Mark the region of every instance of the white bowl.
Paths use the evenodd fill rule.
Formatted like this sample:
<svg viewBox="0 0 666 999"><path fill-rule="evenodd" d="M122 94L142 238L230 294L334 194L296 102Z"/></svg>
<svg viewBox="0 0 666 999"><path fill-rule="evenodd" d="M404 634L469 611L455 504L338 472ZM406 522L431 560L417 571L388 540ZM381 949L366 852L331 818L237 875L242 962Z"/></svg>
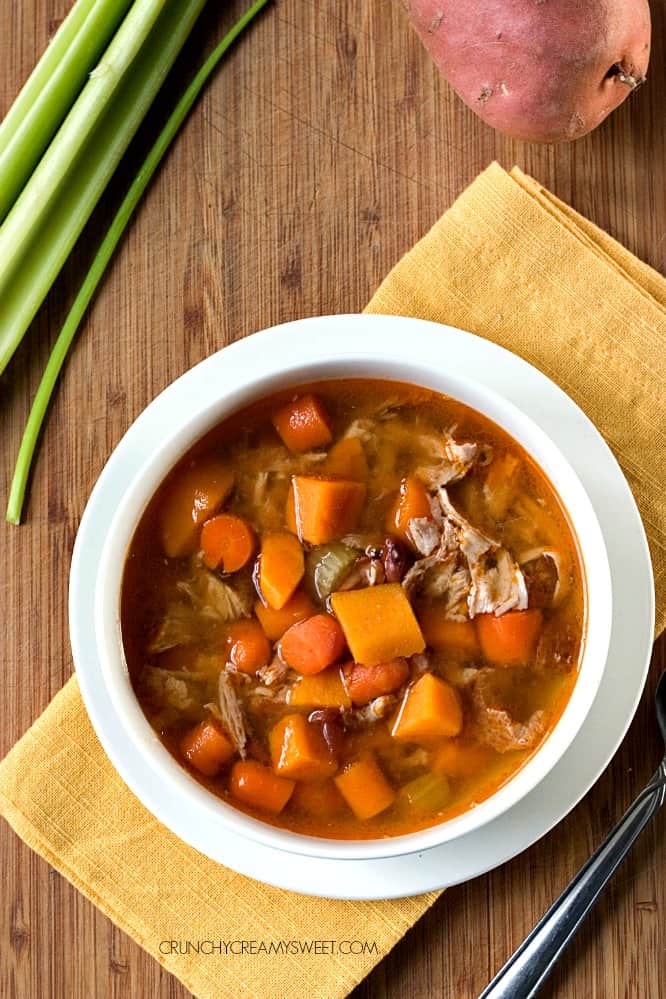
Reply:
<svg viewBox="0 0 666 999"><path fill-rule="evenodd" d="M609 564L601 530L589 498L574 471L550 438L511 402L477 382L447 373L446 354L437 348L437 324L399 317L367 316L338 316L303 320L252 335L221 352L226 383L219 383L220 364L211 367L211 378L199 381L196 396L186 399L176 432L166 433L161 446L137 469L108 529L95 585L95 635L104 683L113 706L115 721L138 756L149 765L161 789L161 814L187 814L188 842L198 847L198 829L212 823L269 846L297 854L333 859L362 860L417 853L474 831L515 805L550 772L577 734L595 698L606 663L612 618L612 603ZM246 815L209 793L173 759L147 721L132 690L121 641L120 592L126 554L142 513L167 473L195 441L233 412L274 391L311 381L356 376L399 380L429 388L459 400L493 420L525 448L547 475L568 513L579 544L587 590L584 646L578 679L565 710L550 734L528 762L491 797L459 816L412 834L373 840L343 841L307 836L280 829ZM184 393L176 389L181 379L164 391L183 402ZM77 672L86 672L86 662L76 659ZM70 605L70 613L74 618L78 608Z"/></svg>

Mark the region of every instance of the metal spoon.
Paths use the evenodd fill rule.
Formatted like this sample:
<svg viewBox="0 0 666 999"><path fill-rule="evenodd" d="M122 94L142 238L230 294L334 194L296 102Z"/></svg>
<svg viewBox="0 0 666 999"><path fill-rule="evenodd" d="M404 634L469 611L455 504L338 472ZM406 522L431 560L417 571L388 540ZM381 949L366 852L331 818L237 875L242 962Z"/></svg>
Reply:
<svg viewBox="0 0 666 999"><path fill-rule="evenodd" d="M533 999L553 969L561 955L580 927L584 919L642 831L666 800L666 754L657 771L606 839L592 856L479 997L479 999ZM657 719L663 740L666 746L666 671L660 677L655 696Z"/></svg>

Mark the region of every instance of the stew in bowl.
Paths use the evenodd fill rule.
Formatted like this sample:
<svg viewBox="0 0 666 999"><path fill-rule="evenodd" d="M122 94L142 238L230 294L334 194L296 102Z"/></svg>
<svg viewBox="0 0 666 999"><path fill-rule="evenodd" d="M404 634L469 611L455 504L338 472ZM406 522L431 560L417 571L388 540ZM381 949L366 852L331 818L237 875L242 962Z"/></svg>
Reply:
<svg viewBox="0 0 666 999"><path fill-rule="evenodd" d="M408 834L462 815L504 786L543 745L565 709L577 680L585 640L586 592L583 565L574 531L551 483L528 453L497 424L455 400L425 388L380 379L340 378L272 394L228 417L193 446L166 478L142 514L127 555L121 593L121 636L132 686L148 722L178 763L206 788L236 810L294 833L340 840L367 840Z"/></svg>

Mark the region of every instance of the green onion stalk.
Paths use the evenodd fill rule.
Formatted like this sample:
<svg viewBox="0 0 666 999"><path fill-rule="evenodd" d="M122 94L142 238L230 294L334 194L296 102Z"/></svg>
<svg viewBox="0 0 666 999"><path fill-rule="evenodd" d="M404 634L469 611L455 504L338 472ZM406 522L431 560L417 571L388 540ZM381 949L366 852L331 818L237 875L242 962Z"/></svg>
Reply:
<svg viewBox="0 0 666 999"><path fill-rule="evenodd" d="M56 341L34 400L20 447L11 487L6 516L7 522L19 524L31 463L40 431L53 390L66 356L82 318L121 237L141 197L187 115L208 79L232 44L269 0L256 0L219 43L202 65L178 102L130 186L92 262Z"/></svg>

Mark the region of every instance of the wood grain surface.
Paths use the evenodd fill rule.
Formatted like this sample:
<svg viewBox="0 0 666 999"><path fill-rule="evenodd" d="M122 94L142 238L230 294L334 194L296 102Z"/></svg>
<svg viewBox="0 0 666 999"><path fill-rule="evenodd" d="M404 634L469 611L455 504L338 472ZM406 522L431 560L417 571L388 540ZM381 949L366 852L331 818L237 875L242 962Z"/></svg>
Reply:
<svg viewBox="0 0 666 999"><path fill-rule="evenodd" d="M0 526L1 668L0 756L11 747L72 673L66 609L67 576L74 535L90 489L117 441L150 399L184 370L225 344L265 326L300 316L360 310L386 272L491 159L520 166L659 270L666 271L665 11L662 0L653 3L653 54L648 84L590 137L562 147L536 147L503 139L475 119L437 74L408 27L399 0L278 0L226 61L196 109L145 199L87 318L59 386L40 448L24 527ZM618 754L596 786L566 820L528 852L491 874L449 891L354 993L355 999L473 999L613 824L662 755L651 701L666 646L661 640L638 714ZM0 998L5 999L143 999L150 996L184 999L186 990L1 824L0 833ZM575 999L658 999L666 995L666 815L662 814L641 839L543 994ZM3 505L21 431L48 351L99 234L175 93L172 79L0 385L1 494ZM13 0L0 5L0 112L4 112L68 8L68 0ZM246 2L210 5L183 54L175 76L182 81Z"/></svg>

